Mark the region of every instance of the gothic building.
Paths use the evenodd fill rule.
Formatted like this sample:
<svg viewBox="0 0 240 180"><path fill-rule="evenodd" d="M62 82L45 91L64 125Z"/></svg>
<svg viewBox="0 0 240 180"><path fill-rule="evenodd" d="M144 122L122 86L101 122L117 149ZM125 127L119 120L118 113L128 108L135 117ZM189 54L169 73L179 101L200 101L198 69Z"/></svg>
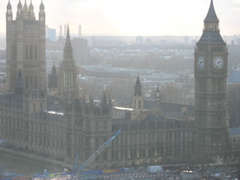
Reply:
<svg viewBox="0 0 240 180"><path fill-rule="evenodd" d="M210 156L210 157L214 154L221 155L225 152L228 142L228 124L227 117L226 94L226 82L228 66L228 50L226 44L223 40L220 34L219 25L219 20L214 9L213 0L211 0L210 8L206 17L204 21L204 26L203 33L199 41L197 42L194 55L195 59L194 63L195 87L195 148L202 153L203 156Z"/></svg>
<svg viewBox="0 0 240 180"><path fill-rule="evenodd" d="M158 87L153 102L145 102L140 80L138 76L133 94L133 109L128 109L112 107L112 101L109 95L104 91L100 101L95 101L91 95L88 99L84 94L81 98L78 92L77 71L73 58L73 52L71 44L70 34L68 29L64 51L64 58L58 70L53 66L52 73L49 77L49 88L51 92L47 97L45 61L45 17L44 6L42 1L39 10L39 20L36 20L32 3L28 6L25 2L24 7L19 0L16 20L13 20L12 6L9 0L6 13L7 29L7 90L5 94L0 96L0 138L10 141L14 147L46 155L72 165L76 155L80 152L79 163L83 162L101 146L105 141L119 130L123 131L109 147L102 152L88 168L97 169L127 167L136 166L140 167L149 165L160 164L189 162L194 149L193 142L196 147L206 147L212 151L226 146L227 131L225 98L226 94L227 54L226 45L219 34L218 23L212 1L205 23L205 27L202 37L197 44L195 51L195 73L196 85L195 122L193 106L162 102ZM144 108L151 103L151 108ZM120 113L121 117L112 114ZM58 103L54 102L58 98Z"/></svg>

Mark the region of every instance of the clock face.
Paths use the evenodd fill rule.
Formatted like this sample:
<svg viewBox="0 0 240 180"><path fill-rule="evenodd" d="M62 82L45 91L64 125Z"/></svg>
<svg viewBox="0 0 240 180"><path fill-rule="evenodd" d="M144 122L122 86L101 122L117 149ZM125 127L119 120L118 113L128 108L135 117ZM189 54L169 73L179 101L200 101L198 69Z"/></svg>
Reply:
<svg viewBox="0 0 240 180"><path fill-rule="evenodd" d="M205 66L205 60L203 56L200 56L197 60L197 66L199 69L203 69Z"/></svg>
<svg viewBox="0 0 240 180"><path fill-rule="evenodd" d="M217 56L217 58L216 56L213 60L213 67L216 69L222 69L224 65L224 62L222 57Z"/></svg>

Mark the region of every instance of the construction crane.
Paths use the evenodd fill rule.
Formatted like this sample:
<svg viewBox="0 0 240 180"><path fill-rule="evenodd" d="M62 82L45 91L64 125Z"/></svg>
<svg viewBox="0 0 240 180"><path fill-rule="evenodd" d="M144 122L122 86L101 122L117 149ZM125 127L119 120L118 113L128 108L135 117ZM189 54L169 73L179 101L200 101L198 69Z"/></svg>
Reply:
<svg viewBox="0 0 240 180"><path fill-rule="evenodd" d="M99 149L98 149L83 163L77 168L76 172L79 173L88 166L91 162L95 160L95 158L107 148L111 143L121 132L121 130L119 130L115 135L108 139L105 143L101 145Z"/></svg>
<svg viewBox="0 0 240 180"><path fill-rule="evenodd" d="M77 155L75 159L74 163L72 167L72 171L75 171L77 167L77 163L79 158L79 152L78 150Z"/></svg>

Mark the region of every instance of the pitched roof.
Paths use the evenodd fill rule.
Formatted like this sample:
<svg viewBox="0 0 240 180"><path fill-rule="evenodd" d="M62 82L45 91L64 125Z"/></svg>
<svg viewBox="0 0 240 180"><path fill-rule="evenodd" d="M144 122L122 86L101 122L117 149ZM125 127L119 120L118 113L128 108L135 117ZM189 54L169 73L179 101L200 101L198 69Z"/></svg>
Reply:
<svg viewBox="0 0 240 180"><path fill-rule="evenodd" d="M204 31L200 39L197 44L199 45L199 44L203 45L207 45L211 44L209 45L218 44L224 45L226 44L222 38L222 36L221 36L219 31Z"/></svg>

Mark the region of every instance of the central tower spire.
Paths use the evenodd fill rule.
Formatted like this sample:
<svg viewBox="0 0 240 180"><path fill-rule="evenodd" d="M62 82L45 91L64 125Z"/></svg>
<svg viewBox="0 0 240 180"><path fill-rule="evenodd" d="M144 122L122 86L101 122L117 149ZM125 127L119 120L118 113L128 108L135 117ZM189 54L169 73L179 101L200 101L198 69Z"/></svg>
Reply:
<svg viewBox="0 0 240 180"><path fill-rule="evenodd" d="M73 53L70 37L69 27L68 25L66 40L64 50L64 60L67 61L72 61L73 59Z"/></svg>
<svg viewBox="0 0 240 180"><path fill-rule="evenodd" d="M68 101L77 97L78 95L77 73L77 68L75 65L74 59L73 56L73 51L71 43L70 35L69 26L68 26L66 38L63 55L63 60L60 66L60 70L59 89L58 87L60 99L64 101L64 102L68 102Z"/></svg>

